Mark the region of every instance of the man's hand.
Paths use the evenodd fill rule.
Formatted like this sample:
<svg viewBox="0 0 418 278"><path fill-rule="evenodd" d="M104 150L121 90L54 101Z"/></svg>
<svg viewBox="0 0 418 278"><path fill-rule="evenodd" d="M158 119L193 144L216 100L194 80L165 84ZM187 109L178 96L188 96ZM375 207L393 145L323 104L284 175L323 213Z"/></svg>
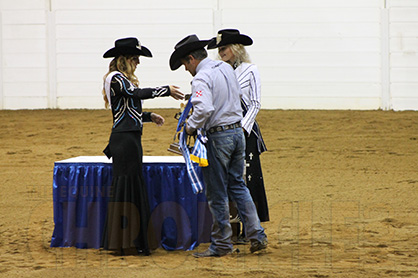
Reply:
<svg viewBox="0 0 418 278"><path fill-rule="evenodd" d="M186 124L185 129L186 129L186 133L189 135L196 135L197 133L196 129L191 128L188 124Z"/></svg>
<svg viewBox="0 0 418 278"><path fill-rule="evenodd" d="M152 122L156 123L158 126L162 126L164 124L165 120L161 115L155 113L151 113L151 118Z"/></svg>
<svg viewBox="0 0 418 278"><path fill-rule="evenodd" d="M170 93L171 97L172 97L177 100L181 100L184 99L184 94L180 91L178 86L173 85L169 85L170 91Z"/></svg>

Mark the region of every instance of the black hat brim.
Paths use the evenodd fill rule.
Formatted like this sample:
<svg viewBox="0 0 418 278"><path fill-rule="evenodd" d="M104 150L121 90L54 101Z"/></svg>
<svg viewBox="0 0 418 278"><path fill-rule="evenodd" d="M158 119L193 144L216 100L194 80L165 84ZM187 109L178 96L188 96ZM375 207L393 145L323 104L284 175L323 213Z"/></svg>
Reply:
<svg viewBox="0 0 418 278"><path fill-rule="evenodd" d="M248 36L241 34L237 35L234 35L228 36L223 39L219 42L219 44L216 43L217 39L216 37L212 38L209 43L208 45L208 49L214 49L223 46L231 44L241 44L245 46L248 46L253 44L253 40Z"/></svg>
<svg viewBox="0 0 418 278"><path fill-rule="evenodd" d="M175 70L179 68L182 64L181 59L187 55L195 50L202 48L203 48L211 41L209 40L201 40L203 41L198 41L192 42L181 47L180 47L173 52L170 58L169 62L171 70Z"/></svg>
<svg viewBox="0 0 418 278"><path fill-rule="evenodd" d="M114 47L110 49L103 54L103 58L117 57L123 55L136 55L148 57L152 57L152 53L151 52L147 47L141 45L141 49L133 47Z"/></svg>

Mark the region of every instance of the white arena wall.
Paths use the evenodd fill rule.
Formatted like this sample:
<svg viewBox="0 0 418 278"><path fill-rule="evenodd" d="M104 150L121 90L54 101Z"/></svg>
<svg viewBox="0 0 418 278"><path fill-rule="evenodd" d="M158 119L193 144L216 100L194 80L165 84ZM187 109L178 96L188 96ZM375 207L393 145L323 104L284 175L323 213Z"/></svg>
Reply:
<svg viewBox="0 0 418 278"><path fill-rule="evenodd" d="M134 35L153 52L154 58L141 58L141 64L137 71L142 87L175 84L180 86L185 93L189 93L191 76L183 67L173 72L169 69L168 61L175 44L185 36L194 33L202 39L212 38L220 28L236 28L253 38L254 44L247 48L253 61L260 69L262 84L262 109L353 109L418 110L418 0L264 0L260 1L240 0L150 0L0 0L0 109L86 108L93 109L105 108L101 96L102 78L107 70L109 59L103 59L102 54L114 44L115 39ZM145 108L177 108L179 103L170 98L145 100ZM216 50L209 50L209 55L216 59Z"/></svg>

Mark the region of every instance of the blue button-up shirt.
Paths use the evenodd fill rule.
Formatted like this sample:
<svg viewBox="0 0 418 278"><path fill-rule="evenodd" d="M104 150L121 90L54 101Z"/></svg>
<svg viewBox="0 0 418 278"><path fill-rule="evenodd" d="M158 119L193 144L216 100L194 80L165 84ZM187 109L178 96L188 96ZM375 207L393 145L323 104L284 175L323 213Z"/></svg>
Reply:
<svg viewBox="0 0 418 278"><path fill-rule="evenodd" d="M193 104L193 112L188 121L188 125L194 129L202 128L208 131L211 127L231 124L242 121L242 110L240 102L241 94L240 86L233 69L230 65L222 61L214 61L209 58L206 58L199 63L196 69L196 74L192 81L192 92L193 96L191 100Z"/></svg>

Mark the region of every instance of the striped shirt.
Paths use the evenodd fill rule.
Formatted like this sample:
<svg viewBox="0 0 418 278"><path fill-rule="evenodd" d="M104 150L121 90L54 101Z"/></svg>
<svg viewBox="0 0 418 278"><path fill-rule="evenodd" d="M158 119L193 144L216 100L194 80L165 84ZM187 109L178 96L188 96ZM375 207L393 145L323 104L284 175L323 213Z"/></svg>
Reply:
<svg viewBox="0 0 418 278"><path fill-rule="evenodd" d="M243 110L243 114L244 116L241 122L243 127L246 131L249 137L252 131L257 138L257 146L259 154L267 150L264 140L263 140L259 126L256 120L256 117L261 107L260 101L261 97L261 84L259 74L257 67L253 64L245 63L241 63L235 70L236 75L242 92L241 103Z"/></svg>
<svg viewBox="0 0 418 278"><path fill-rule="evenodd" d="M260 101L261 99L261 86L259 72L256 65L247 63L241 63L235 70L236 75L242 92L242 100L247 108L247 111L241 123L244 129L250 134L255 121L257 115L261 107Z"/></svg>

